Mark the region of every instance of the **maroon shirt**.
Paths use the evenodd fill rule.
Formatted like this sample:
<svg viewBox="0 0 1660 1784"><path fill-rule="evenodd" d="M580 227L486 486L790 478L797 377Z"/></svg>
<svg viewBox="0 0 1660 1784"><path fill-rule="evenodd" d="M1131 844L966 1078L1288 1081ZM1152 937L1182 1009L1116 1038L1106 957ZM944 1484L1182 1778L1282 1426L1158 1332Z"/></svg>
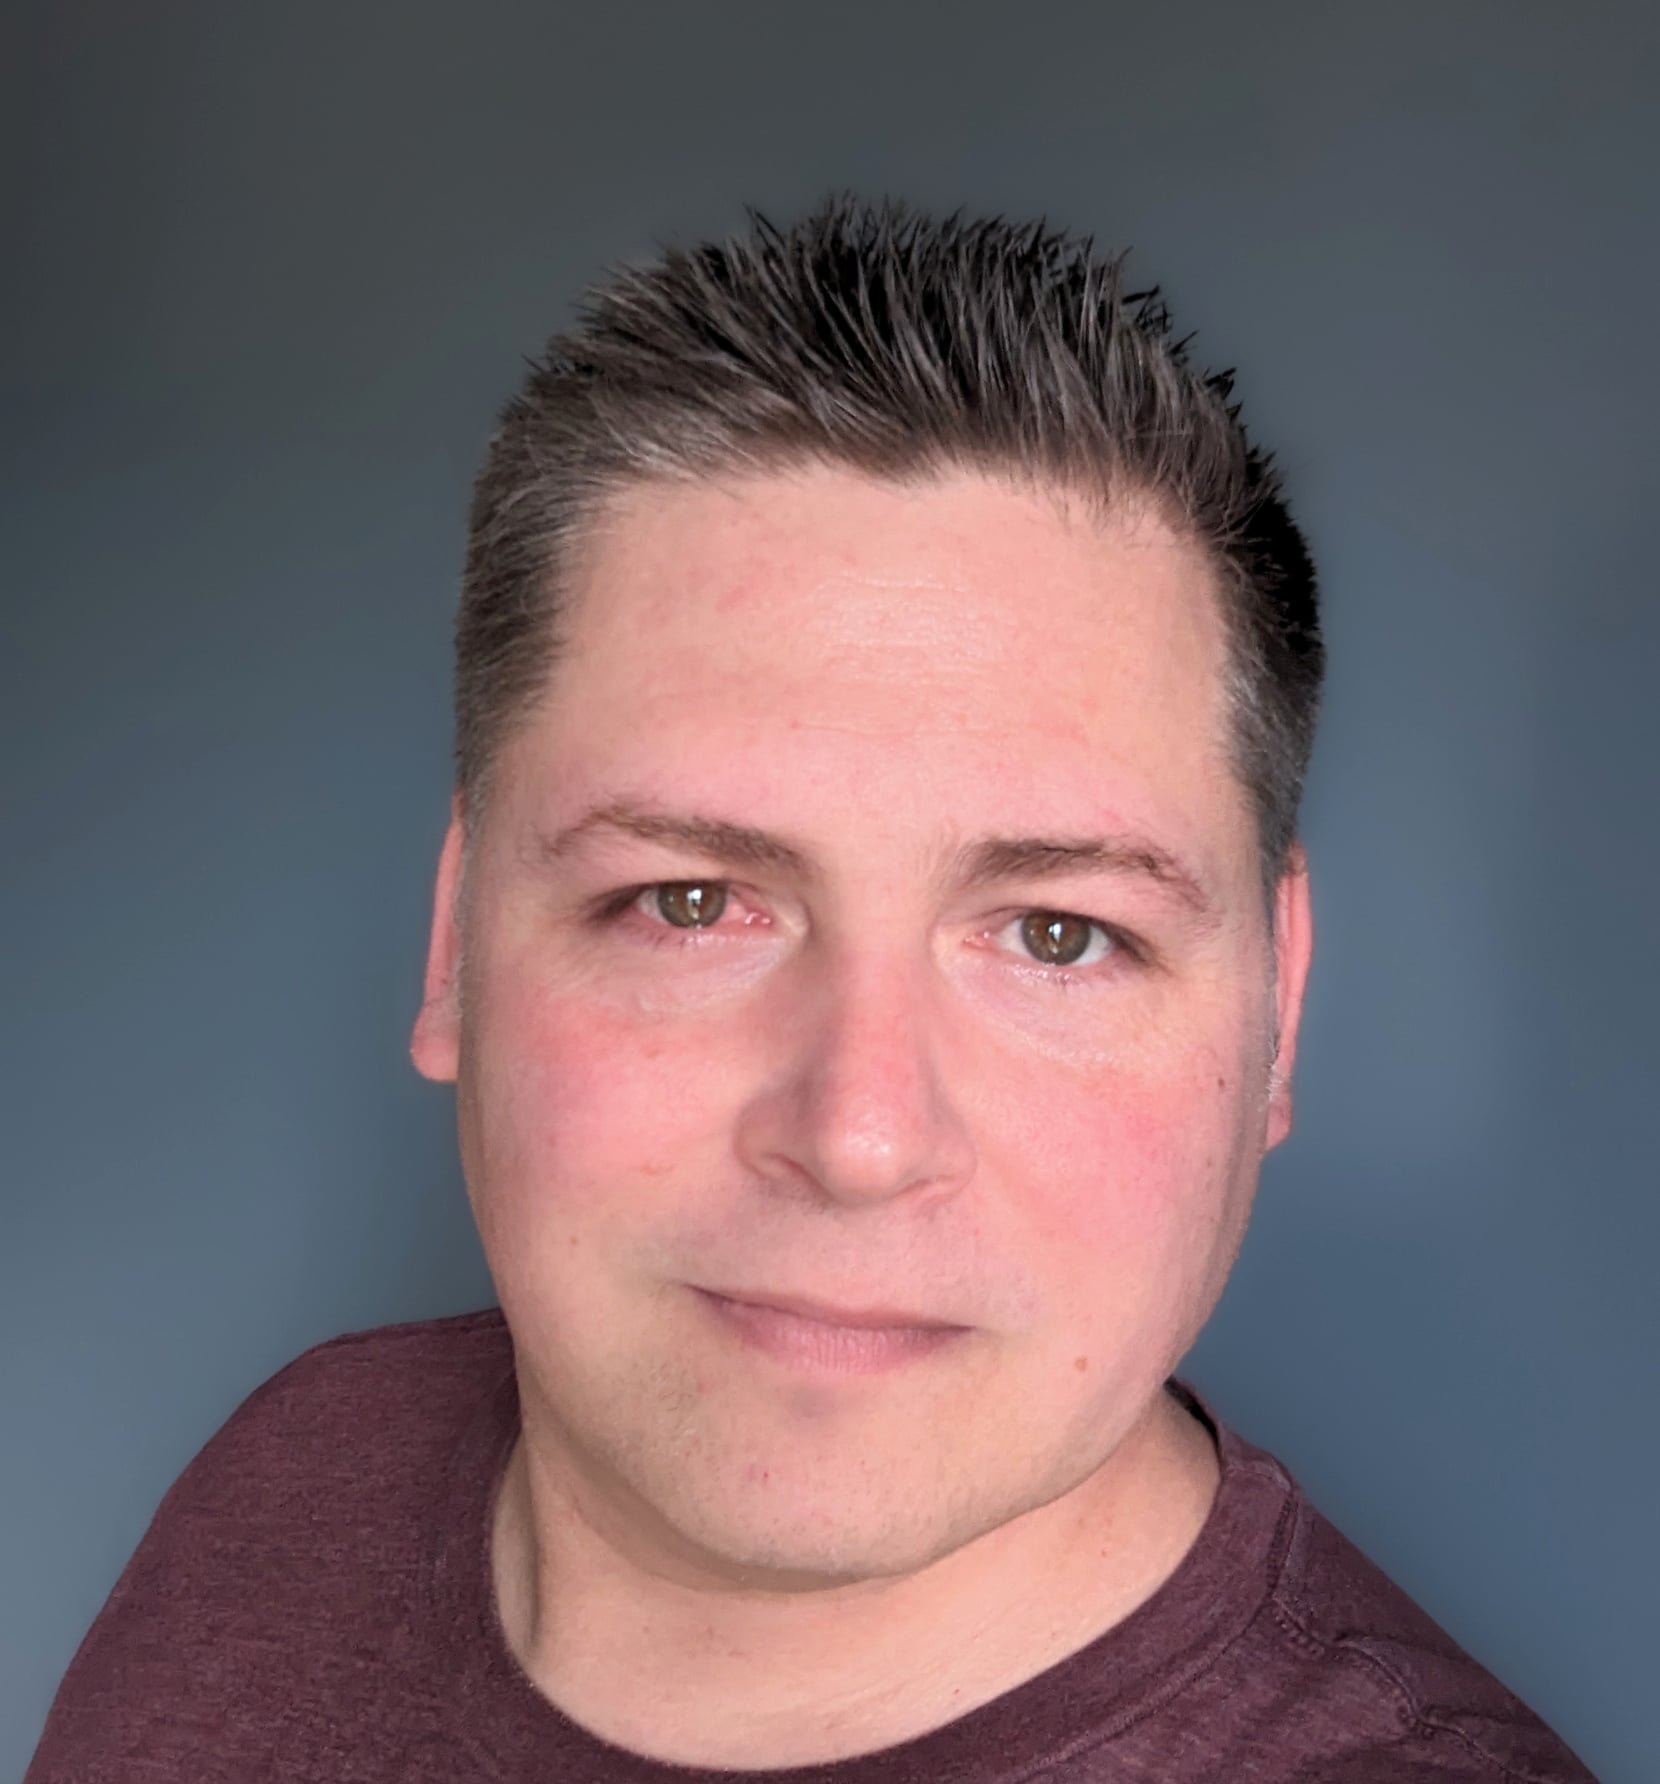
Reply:
<svg viewBox="0 0 1660 1784"><path fill-rule="evenodd" d="M666 1765L617 1749L579 1728L538 1693L510 1655L494 1612L489 1563L490 1508L518 1428L510 1343L498 1312L346 1336L307 1353L254 1393L174 1485L66 1675L24 1784L466 1784L692 1784L735 1776ZM1176 1387L1218 1436L1220 1490L1195 1545L1162 1588L1118 1626L1028 1682L944 1727L873 1755L746 1779L790 1778L797 1784L1014 1784L1041 1778L1063 1784L1447 1784L1585 1784L1591 1775L1531 1712L1469 1657L1310 1506L1279 1462L1222 1428L1188 1388Z"/></svg>

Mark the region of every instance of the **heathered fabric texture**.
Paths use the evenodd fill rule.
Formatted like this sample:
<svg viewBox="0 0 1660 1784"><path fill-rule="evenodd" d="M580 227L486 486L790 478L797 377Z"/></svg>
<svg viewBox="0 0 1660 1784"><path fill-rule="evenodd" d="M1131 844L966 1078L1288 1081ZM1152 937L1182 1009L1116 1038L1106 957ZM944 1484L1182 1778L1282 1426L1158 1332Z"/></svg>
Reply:
<svg viewBox="0 0 1660 1784"><path fill-rule="evenodd" d="M518 1428L510 1343L498 1312L350 1335L307 1353L255 1392L175 1484L67 1673L25 1784L532 1784L704 1784L727 1775L662 1765L598 1741L542 1699L510 1656L493 1611L487 1540L492 1499ZM1584 1784L1590 1775L1549 1731L1311 1508L1279 1462L1222 1428L1189 1388L1171 1385L1216 1431L1223 1466L1218 1497L1196 1544L1163 1588L1115 1629L1012 1692L945 1727L874 1755L786 1772L741 1774L810 1784L1006 1784L1041 1778L1063 1784L1446 1784L1446 1780Z"/></svg>

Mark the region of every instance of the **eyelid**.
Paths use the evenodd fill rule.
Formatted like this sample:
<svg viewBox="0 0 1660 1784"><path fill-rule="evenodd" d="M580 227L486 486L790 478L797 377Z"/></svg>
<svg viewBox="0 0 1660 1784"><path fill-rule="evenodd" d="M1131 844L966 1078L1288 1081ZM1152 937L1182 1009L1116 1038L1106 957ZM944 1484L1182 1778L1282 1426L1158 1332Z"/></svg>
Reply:
<svg viewBox="0 0 1660 1784"><path fill-rule="evenodd" d="M639 882L602 895L590 906L592 919L601 923L621 921L632 912L653 927L685 935L708 934L717 929L732 926L718 920L713 924L681 930L644 906L647 895L669 886L693 886L718 887L741 907L740 916L750 921L765 920L762 913L754 909L743 887L733 881L714 875L685 875Z"/></svg>
<svg viewBox="0 0 1660 1784"><path fill-rule="evenodd" d="M715 875L684 875L638 882L599 896L590 908L593 921L616 923L633 913L652 928L684 938L711 935L721 930L751 924L772 925L772 915L756 907L750 890L737 881ZM1031 915L1062 917L1086 923L1112 944L1105 959L1079 964L1049 964L1012 948L1002 949L1035 971L1056 978L1094 974L1120 955L1141 966L1152 960L1152 951L1133 933L1116 924L1085 912L1038 904L1023 904L998 913L977 931L976 941L998 946L996 938L1014 924ZM644 906L646 895L666 886L719 886L736 906L736 923L720 921L705 927L678 928Z"/></svg>
<svg viewBox="0 0 1660 1784"><path fill-rule="evenodd" d="M1030 916L1058 917L1085 923L1111 944L1106 957L1100 960L1065 964L1044 962L1017 948L1006 949L1026 966L1049 976L1088 975L1109 967L1114 958L1122 956L1139 965L1148 964L1152 953L1136 935L1119 925L1086 912L1039 904L1026 904L999 914L980 933L983 938L995 945L998 936Z"/></svg>

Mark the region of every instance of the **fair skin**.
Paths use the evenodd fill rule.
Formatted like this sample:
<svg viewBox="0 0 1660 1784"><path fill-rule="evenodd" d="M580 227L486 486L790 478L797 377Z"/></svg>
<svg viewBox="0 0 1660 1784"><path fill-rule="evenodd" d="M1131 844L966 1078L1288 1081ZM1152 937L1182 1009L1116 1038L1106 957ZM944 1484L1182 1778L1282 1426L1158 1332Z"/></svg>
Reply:
<svg viewBox="0 0 1660 1784"><path fill-rule="evenodd" d="M548 695L502 748L488 806L445 840L416 1063L456 1086L465 1176L516 1352L523 1425L497 1504L492 1553L503 1633L531 1680L574 1719L614 1743L672 1762L741 1769L825 1762L899 1743L1004 1693L1120 1621L1170 1575L1204 1523L1218 1475L1210 1437L1161 1387L1214 1305L1242 1235L1263 1153L1283 1137L1311 928L1300 856L1265 909L1249 801L1228 766L1223 631L1205 561L1146 510L1103 519L1079 501L962 472L904 488L826 469L629 492L592 531Z"/></svg>

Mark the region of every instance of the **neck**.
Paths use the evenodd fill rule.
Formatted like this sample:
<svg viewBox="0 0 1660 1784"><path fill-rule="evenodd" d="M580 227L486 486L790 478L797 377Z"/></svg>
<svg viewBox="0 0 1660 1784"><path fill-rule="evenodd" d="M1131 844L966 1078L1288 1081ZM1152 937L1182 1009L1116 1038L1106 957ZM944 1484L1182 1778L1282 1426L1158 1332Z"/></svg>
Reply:
<svg viewBox="0 0 1660 1784"><path fill-rule="evenodd" d="M1127 1438L1088 1480L1061 1498L997 1528L914 1574L810 1591L714 1590L652 1568L602 1534L565 1486L555 1460L521 1434L501 1486L492 1533L492 1563L498 1611L509 1648L537 1688L572 1719L611 1743L665 1762L739 1771L828 1763L898 1744L956 1719L1044 1671L1122 1621L1167 1580L1197 1537L1214 1497L1219 1467L1209 1432L1163 1392Z"/></svg>

